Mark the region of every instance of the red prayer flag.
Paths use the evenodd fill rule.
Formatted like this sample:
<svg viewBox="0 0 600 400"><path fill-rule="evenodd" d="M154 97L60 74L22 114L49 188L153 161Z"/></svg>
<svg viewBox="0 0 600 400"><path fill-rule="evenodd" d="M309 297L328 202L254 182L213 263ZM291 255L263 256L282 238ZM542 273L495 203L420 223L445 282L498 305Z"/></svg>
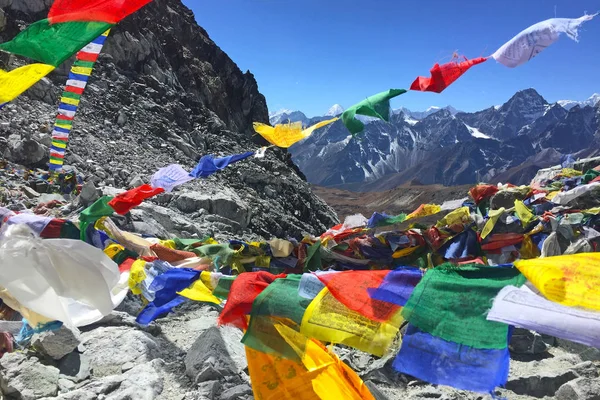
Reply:
<svg viewBox="0 0 600 400"><path fill-rule="evenodd" d="M430 71L431 75L431 78L418 76L409 89L419 91L427 91L440 93L455 81L474 65L487 61L487 58L480 57L470 60L464 58L464 61L459 62L455 61L440 65L436 63Z"/></svg>
<svg viewBox="0 0 600 400"><path fill-rule="evenodd" d="M108 203L118 214L123 215L127 214L132 209L138 206L145 200L164 192L164 188L155 188L148 184L143 185L125 192L118 195L109 202Z"/></svg>
<svg viewBox="0 0 600 400"><path fill-rule="evenodd" d="M173 249L167 247L159 244L155 244L149 247L157 255L158 259L168 262L175 262L182 261L186 259L196 257L196 253L185 251Z"/></svg>
<svg viewBox="0 0 600 400"><path fill-rule="evenodd" d="M80 21L87 22L104 22L114 24L148 4L151 0L55 0L49 12L48 18L51 24L66 22Z"/></svg>
<svg viewBox="0 0 600 400"><path fill-rule="evenodd" d="M247 322L245 318L251 311L253 302L256 298L270 283L279 278L285 278L287 274L274 275L268 272L262 271L257 272L249 272L240 274L233 282L224 308L219 317L219 325L230 324L242 329L247 329Z"/></svg>
<svg viewBox="0 0 600 400"><path fill-rule="evenodd" d="M477 204L486 199L491 197L496 194L499 190L497 186L491 185L477 185L470 190L469 193L475 202Z"/></svg>
<svg viewBox="0 0 600 400"><path fill-rule="evenodd" d="M365 270L363 271L347 271L335 273L317 275L323 284L326 285L332 295L341 303L350 309L357 312L370 319L381 322L385 322L389 320L393 313L397 311L400 307L394 304L371 298L367 289L375 289L379 288L390 271L388 270Z"/></svg>

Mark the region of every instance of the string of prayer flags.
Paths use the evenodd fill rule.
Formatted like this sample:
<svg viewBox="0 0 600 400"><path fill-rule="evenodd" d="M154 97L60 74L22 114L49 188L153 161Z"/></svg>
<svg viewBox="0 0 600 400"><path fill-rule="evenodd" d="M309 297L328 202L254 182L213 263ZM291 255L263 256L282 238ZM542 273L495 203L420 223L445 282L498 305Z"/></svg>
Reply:
<svg viewBox="0 0 600 400"><path fill-rule="evenodd" d="M565 306L576 307L582 307L592 310L600 310L600 253L581 253L542 258L515 261L515 265L527 278L547 299Z"/></svg>
<svg viewBox="0 0 600 400"><path fill-rule="evenodd" d="M56 68L50 65L36 63L34 64L26 65L7 72L0 69L0 109L7 103L13 100L24 92Z"/></svg>
<svg viewBox="0 0 600 400"><path fill-rule="evenodd" d="M377 118L388 122L390 114L390 101L391 99L407 92L403 89L390 89L390 90L373 95L344 111L341 117L344 124L353 136L363 131L364 127L364 123L357 119L356 120L356 115L360 115Z"/></svg>
<svg viewBox="0 0 600 400"><path fill-rule="evenodd" d="M87 85L88 80L92 73L96 61L111 30L107 30L77 53L76 59L72 66L64 91L61 98L55 123L52 133L52 141L50 152L49 169L53 171L60 171L63 167L65 154L67 145L72 128L75 115L79 107L81 97Z"/></svg>
<svg viewBox="0 0 600 400"><path fill-rule="evenodd" d="M69 22L51 25L47 19L45 19L32 24L10 41L0 44L0 49L15 54L30 58L39 62L57 67L103 33L110 29L112 25L101 22Z"/></svg>
<svg viewBox="0 0 600 400"><path fill-rule="evenodd" d="M524 30L502 46L491 56L498 62L508 67L513 68L522 65L536 56L549 46L558 40L561 33L566 33L568 37L577 42L578 40L578 30L584 22L592 20L597 14L585 15L577 19L561 18L554 18L543 21L533 25Z"/></svg>
<svg viewBox="0 0 600 400"><path fill-rule="evenodd" d="M48 14L48 18L51 24L78 21L96 21L115 24L129 15L135 12L152 1L150 0L55 0Z"/></svg>
<svg viewBox="0 0 600 400"><path fill-rule="evenodd" d="M258 133L270 143L278 147L287 148L311 135L315 130L336 122L340 118L333 118L333 119L322 121L312 126L302 130L302 122L295 122L287 124L278 124L274 127L264 124L256 122L253 123L254 130Z"/></svg>
<svg viewBox="0 0 600 400"><path fill-rule="evenodd" d="M450 62L440 65L436 63L430 71L432 77L426 77L418 76L411 86L409 90L420 91L426 91L440 93L444 90L465 73L469 69L473 66L487 61L487 58L482 57L468 60L465 56L463 61L459 61L453 60Z"/></svg>
<svg viewBox="0 0 600 400"><path fill-rule="evenodd" d="M482 349L466 346L436 337L409 324L399 352L392 365L394 369L401 373L407 374L433 384L448 385L459 389L485 393L492 393L496 387L503 386L508 380L510 358L508 348L494 349ZM506 336L503 342L507 342Z"/></svg>
<svg viewBox="0 0 600 400"><path fill-rule="evenodd" d="M517 326L540 333L545 334L594 347L600 348L600 312L581 309L573 307L564 306L545 299L534 292L526 286L519 288L512 286L507 286L501 290L495 299L492 308L488 314L487 319L493 321L501 322L510 325Z"/></svg>
<svg viewBox="0 0 600 400"><path fill-rule="evenodd" d="M525 284L525 278L514 268L483 267L475 264L458 266L448 263L427 271L402 310L402 316L419 329L445 340L480 349L503 349L507 347L508 325L485 320L491 302L502 288L508 285L519 286Z"/></svg>
<svg viewBox="0 0 600 400"><path fill-rule="evenodd" d="M393 313L387 322L380 322L372 320L346 307L331 294L325 287L312 301L306 310L302 322L300 332L308 337L327 342L344 344L379 357L383 356L389 349L403 321L400 311Z"/></svg>
<svg viewBox="0 0 600 400"><path fill-rule="evenodd" d="M189 175L194 178L205 178L219 171L224 169L231 164L235 163L254 155L254 151L246 152L246 153L216 158L212 155L206 155L202 157L197 165Z"/></svg>

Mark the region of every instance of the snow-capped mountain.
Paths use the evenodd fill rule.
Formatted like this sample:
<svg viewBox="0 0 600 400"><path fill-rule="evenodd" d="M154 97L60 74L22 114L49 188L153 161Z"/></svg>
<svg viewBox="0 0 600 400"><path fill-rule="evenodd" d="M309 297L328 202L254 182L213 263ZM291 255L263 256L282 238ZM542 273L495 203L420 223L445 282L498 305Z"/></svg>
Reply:
<svg viewBox="0 0 600 400"><path fill-rule="evenodd" d="M301 122L305 125L309 120L305 114L300 111L294 111L286 109L282 109L278 111L269 114L269 120L272 125L291 122Z"/></svg>
<svg viewBox="0 0 600 400"><path fill-rule="evenodd" d="M557 103L563 107L564 109L569 110L574 107L578 105L582 107L588 106L592 106L593 107L600 102L600 94L596 93L594 93L591 97L586 100L582 101L564 100L559 100Z"/></svg>
<svg viewBox="0 0 600 400"><path fill-rule="evenodd" d="M339 116L340 115L345 111L343 107L337 103L330 108L324 116L333 117Z"/></svg>
<svg viewBox="0 0 600 400"><path fill-rule="evenodd" d="M474 183L479 180L489 180L526 162L542 167L540 159L534 157L536 153L555 154L575 153L589 149L593 141L600 141L599 121L600 117L600 103L596 107L576 105L568 111L558 103L550 104L534 89L527 89L518 92L503 105L472 113L460 112L451 107L433 107L417 114L405 108L394 110L389 123L378 120L369 122L361 135L353 139L341 121L335 123L317 131L304 141L290 148L293 158L311 183L328 186L342 185L355 190L383 190L417 179L424 184L441 183L447 185ZM522 170L519 178L524 182L529 177ZM555 159L547 159L549 164L556 163Z"/></svg>

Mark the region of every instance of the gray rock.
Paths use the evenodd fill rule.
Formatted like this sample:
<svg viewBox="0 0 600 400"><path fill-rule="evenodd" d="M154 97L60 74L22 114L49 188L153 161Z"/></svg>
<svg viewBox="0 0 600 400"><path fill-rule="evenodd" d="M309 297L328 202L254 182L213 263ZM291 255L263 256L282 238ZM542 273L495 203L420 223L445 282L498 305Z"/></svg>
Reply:
<svg viewBox="0 0 600 400"><path fill-rule="evenodd" d="M587 362L580 363L572 367L571 370L575 372L579 377L592 378L596 378L600 377L600 366L597 365L590 361L585 361Z"/></svg>
<svg viewBox="0 0 600 400"><path fill-rule="evenodd" d="M163 384L162 371L165 363L161 360L152 360L154 361L138 365L123 374L108 376L90 382L73 391L58 396L57 399L64 400L96 400L100 399L109 400L125 400L129 399L142 400L154 400L163 392Z"/></svg>
<svg viewBox="0 0 600 400"><path fill-rule="evenodd" d="M83 206L87 206L92 204L100 197L96 188L92 181L87 181L82 187L81 192L79 196L80 201Z"/></svg>
<svg viewBox="0 0 600 400"><path fill-rule="evenodd" d="M556 371L547 372L543 374L539 374L509 379L506 385L506 389L510 390L519 395L526 395L536 397L553 396L562 385L579 377L576 373L570 370L566 371L562 370L554 370Z"/></svg>
<svg viewBox="0 0 600 400"><path fill-rule="evenodd" d="M138 187L145 184L146 183L143 178L139 175L135 175L130 179L128 184L129 188L133 188Z"/></svg>
<svg viewBox="0 0 600 400"><path fill-rule="evenodd" d="M59 378L58 382L59 390L62 392L67 392L73 390L76 386L76 384L72 381L68 379L60 378Z"/></svg>
<svg viewBox="0 0 600 400"><path fill-rule="evenodd" d="M26 400L35 400L43 397L54 396L58 393L59 370L51 366L42 365L37 358L33 357L27 359L22 353L7 353L0 360L0 388L3 394Z"/></svg>
<svg viewBox="0 0 600 400"><path fill-rule="evenodd" d="M561 386L556 393L556 400L600 400L600 379L596 378L578 378Z"/></svg>
<svg viewBox="0 0 600 400"><path fill-rule="evenodd" d="M510 208L514 207L515 200L523 200L524 196L520 193L508 191L500 191L492 197L490 201L490 205L491 209L498 209L502 207L506 208Z"/></svg>
<svg viewBox="0 0 600 400"><path fill-rule="evenodd" d="M231 388L224 391L220 394L220 400L234 400L239 399L243 396L252 394L252 388L247 384L242 384Z"/></svg>
<svg viewBox="0 0 600 400"><path fill-rule="evenodd" d="M81 338L79 330L76 328L70 328L64 325L59 330L49 331L33 335L31 343L39 352L56 360L58 360L75 350L80 343Z"/></svg>
<svg viewBox="0 0 600 400"><path fill-rule="evenodd" d="M244 347L240 342L241 338L241 331L228 327L216 328L218 327L211 327L202 333L196 340L188 352L185 358L186 373L195 383L210 380L219 380L225 377L235 375L247 368L247 362Z"/></svg>
<svg viewBox="0 0 600 400"><path fill-rule="evenodd" d="M202 398L203 397L207 398L211 400L214 400L221 389L221 383L216 380L211 381L207 381L201 382L198 385L197 395Z"/></svg>
<svg viewBox="0 0 600 400"><path fill-rule="evenodd" d="M159 350L158 346L151 335L128 327L100 327L88 332L82 333L82 342L86 348L83 354L89 358L93 377L100 377L121 373L123 365L130 362L136 365L147 362L157 357Z"/></svg>
<svg viewBox="0 0 600 400"><path fill-rule="evenodd" d="M40 193L39 193L33 189L27 186L23 186L21 189L25 194L27 197L31 199L40 197Z"/></svg>
<svg viewBox="0 0 600 400"><path fill-rule="evenodd" d="M564 339L556 338L557 347L558 346L574 354L578 354L583 361L600 361L600 349L598 349L581 344L573 342Z"/></svg>
<svg viewBox="0 0 600 400"><path fill-rule="evenodd" d="M76 351L69 354L60 361L59 368L61 378L72 380L74 382L78 383L90 377L91 371L91 367L89 357Z"/></svg>
<svg viewBox="0 0 600 400"><path fill-rule="evenodd" d="M384 394L379 389L374 383L370 381L366 381L365 384L368 388L370 392L375 399L376 400L388 400L388 397Z"/></svg>
<svg viewBox="0 0 600 400"><path fill-rule="evenodd" d="M514 353L521 354L539 354L547 351L548 347L540 334L521 328L515 328L509 345L509 350Z"/></svg>

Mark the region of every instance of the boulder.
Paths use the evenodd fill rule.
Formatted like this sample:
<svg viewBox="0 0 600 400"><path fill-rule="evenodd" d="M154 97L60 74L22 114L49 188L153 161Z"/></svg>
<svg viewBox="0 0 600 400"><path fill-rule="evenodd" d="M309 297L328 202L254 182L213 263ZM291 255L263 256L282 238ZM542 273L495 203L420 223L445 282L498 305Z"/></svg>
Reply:
<svg viewBox="0 0 600 400"><path fill-rule="evenodd" d="M526 395L541 398L545 396L553 396L561 386L568 382L578 378L578 375L574 372L570 370L555 370L549 372L509 379L505 387L517 394L522 395Z"/></svg>
<svg viewBox="0 0 600 400"><path fill-rule="evenodd" d="M195 383L213 380L220 380L226 377L236 375L247 368L247 363L244 346L240 342L242 336L240 331L230 327L211 327L202 333L192 345L185 358L186 373Z"/></svg>
<svg viewBox="0 0 600 400"><path fill-rule="evenodd" d="M116 327L101 327L82 334L82 343L85 347L83 355L89 358L93 376L98 377L121 373L123 365L130 362L136 365L150 361L158 356L159 352L159 347L151 335L132 328L118 326Z"/></svg>
<svg viewBox="0 0 600 400"><path fill-rule="evenodd" d="M23 400L34 400L44 397L55 396L58 391L59 370L54 367L41 364L36 357L27 358L21 353L6 353L0 360L0 387L2 394Z"/></svg>
<svg viewBox="0 0 600 400"><path fill-rule="evenodd" d="M578 378L561 386L556 393L556 400L600 400L600 378Z"/></svg>
<svg viewBox="0 0 600 400"><path fill-rule="evenodd" d="M69 354L60 361L59 368L61 378L68 379L77 383L89 378L91 373L91 367L89 357L76 351Z"/></svg>
<svg viewBox="0 0 600 400"><path fill-rule="evenodd" d="M548 347L540 334L521 328L515 328L509 344L509 350L514 353L521 354L539 354L547 351Z"/></svg>
<svg viewBox="0 0 600 400"><path fill-rule="evenodd" d="M37 350L42 354L52 358L58 360L75 350L80 343L81 338L79 330L76 328L70 328L64 325L60 329L34 334L31 342L35 349Z"/></svg>

